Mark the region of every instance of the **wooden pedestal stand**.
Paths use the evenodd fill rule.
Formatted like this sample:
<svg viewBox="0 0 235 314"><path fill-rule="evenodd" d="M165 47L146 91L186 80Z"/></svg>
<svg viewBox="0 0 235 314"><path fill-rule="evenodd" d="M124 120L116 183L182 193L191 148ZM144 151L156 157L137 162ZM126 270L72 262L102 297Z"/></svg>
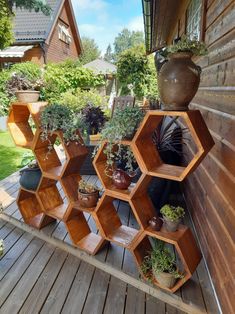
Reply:
<svg viewBox="0 0 235 314"><path fill-rule="evenodd" d="M140 267L145 257L151 249L151 244L148 237L159 239L174 246L184 268L184 278L178 280L174 287L167 289L160 286L157 282L153 280L154 284L173 293L182 286L192 275L201 259L201 255L191 231L188 227L181 225L177 232L167 233L162 230L158 232L150 229L147 222L154 216L156 216L156 212L147 192L148 186L151 180L152 176L174 180L181 181L196 168L212 147L214 143L199 110L185 112L149 111L146 115L140 127L132 141L123 141L122 144L129 146L134 154L142 173L140 178L134 187L127 190L119 190L114 187L110 178L105 175L106 156L103 152L105 145L101 147L96 156L94 161L94 165L100 180L106 190L96 208L97 221L99 228L102 232L107 240L115 243L128 249L132 252L139 267ZM175 166L163 163L153 143L152 138L153 132L161 121L164 116L175 117L179 117L183 125L187 127L194 142L195 150L195 155L189 164L185 167ZM114 199L117 199L129 202L131 208L140 228L139 230L123 225L113 204Z"/></svg>
<svg viewBox="0 0 235 314"><path fill-rule="evenodd" d="M49 139L51 144L54 144L57 139L62 143L66 157L66 161L61 161L55 149L48 151L48 147L49 141L41 141L40 116L40 112L48 103L37 102L29 104L17 103L13 103L10 110L8 121L8 127L16 145L26 148L31 149L35 155L43 175L36 191L28 190L21 188L17 199L18 206L24 220L28 224L39 229L56 219L64 221L72 241L75 245L91 254L95 254L106 241L100 234L94 234L90 229L83 213L85 210L81 208L77 202L78 183L81 178L79 174L79 170L88 152L81 138L80 139L80 144L71 141L67 146L64 142L62 132L54 132ZM65 192L65 199L62 198L57 186L58 181ZM35 124L36 130L32 129L29 123L30 116ZM93 209L89 209L88 212L93 215Z"/></svg>

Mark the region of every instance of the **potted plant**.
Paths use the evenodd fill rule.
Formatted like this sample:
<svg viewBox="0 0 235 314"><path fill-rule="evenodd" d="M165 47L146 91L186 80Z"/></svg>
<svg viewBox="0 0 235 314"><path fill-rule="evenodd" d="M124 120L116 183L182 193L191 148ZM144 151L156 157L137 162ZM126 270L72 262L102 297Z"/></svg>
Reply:
<svg viewBox="0 0 235 314"><path fill-rule="evenodd" d="M104 125L107 119L106 118L104 113L100 107L95 107L92 103L88 103L81 113L82 113L82 119L89 135L91 141L92 140L99 140L101 135L97 134L100 132Z"/></svg>
<svg viewBox="0 0 235 314"><path fill-rule="evenodd" d="M42 174L37 162L35 160L35 156L30 153L26 153L23 157L21 164L21 168L22 167L28 166L20 171L20 180L19 182L22 187L28 190L33 190L34 192L37 188L41 178Z"/></svg>
<svg viewBox="0 0 235 314"><path fill-rule="evenodd" d="M174 232L177 231L179 225L182 217L184 216L185 212L185 211L182 207L178 206L175 206L177 207L167 204L160 209L160 211L163 216L164 222L164 226L166 230L170 232Z"/></svg>
<svg viewBox="0 0 235 314"><path fill-rule="evenodd" d="M176 263L176 259L174 255L170 251L170 250L164 247L164 243L160 240L159 243L154 246L151 252L145 257L143 262L141 266L141 269L144 275L148 277L152 273L152 281L156 280L159 285L166 288L171 288L175 285L177 278L183 278L183 275L179 273Z"/></svg>
<svg viewBox="0 0 235 314"><path fill-rule="evenodd" d="M121 144L122 140L130 140L134 135L138 127L144 116L144 114L140 108L136 107L127 107L123 109L117 109L114 114L111 120L107 122L101 132L101 142L99 146L94 151L93 156L95 155L99 147L103 144L106 144L103 151L106 156L106 165L105 172L107 176L111 177L115 186L122 189L127 189L131 182L131 178L134 172L136 162L133 154L131 150L128 146Z"/></svg>
<svg viewBox="0 0 235 314"><path fill-rule="evenodd" d="M96 206L98 201L99 195L99 189L97 186L87 182L84 180L80 180L79 183L78 196L78 200L81 207L87 208L91 208Z"/></svg>
<svg viewBox="0 0 235 314"><path fill-rule="evenodd" d="M30 103L37 102L39 98L40 94L40 90L43 86L43 82L42 79L35 79L35 80L27 78L22 74L13 73L11 77L8 81L7 83L7 87L8 93L10 97L15 96L16 96L19 102L24 103Z"/></svg>
<svg viewBox="0 0 235 314"><path fill-rule="evenodd" d="M57 104L51 104L53 105L46 106L41 113L40 117L41 125L42 132L41 137L43 141L48 141L48 149L50 150L54 147L50 140L50 136L56 131L63 131L63 138L66 145L69 145L70 141L74 141L81 144L81 139L78 133L78 128L77 121L72 110L67 107L63 105Z"/></svg>
<svg viewBox="0 0 235 314"><path fill-rule="evenodd" d="M192 56L206 55L207 51L205 44L194 39L190 40L187 36L183 36L175 45L170 45L167 49L169 61L163 64L158 76L158 85L160 97L164 105L164 110L174 110L179 111L184 110L188 110L188 105L197 92L200 80L201 69L191 60Z"/></svg>

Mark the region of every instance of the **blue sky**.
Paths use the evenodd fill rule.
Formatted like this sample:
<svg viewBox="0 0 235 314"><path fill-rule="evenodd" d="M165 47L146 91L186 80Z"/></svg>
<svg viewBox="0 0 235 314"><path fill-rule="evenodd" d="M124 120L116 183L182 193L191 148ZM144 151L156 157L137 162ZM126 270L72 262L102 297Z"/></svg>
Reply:
<svg viewBox="0 0 235 314"><path fill-rule="evenodd" d="M94 38L99 47L103 54L104 53L109 43L112 44L116 35L125 27L131 30L143 30L142 4L141 0L72 0L73 6L79 30L81 36L85 36Z"/></svg>

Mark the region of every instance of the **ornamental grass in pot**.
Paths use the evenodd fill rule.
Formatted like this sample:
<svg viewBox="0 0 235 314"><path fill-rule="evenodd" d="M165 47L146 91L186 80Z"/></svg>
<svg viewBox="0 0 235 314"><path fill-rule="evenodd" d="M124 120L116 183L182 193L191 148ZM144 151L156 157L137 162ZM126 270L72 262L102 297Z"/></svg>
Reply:
<svg viewBox="0 0 235 314"><path fill-rule="evenodd" d="M44 84L42 80L42 79L32 79L27 78L22 74L17 73L13 73L11 77L8 81L6 86L8 93L10 97L16 96L17 100L21 103L30 103L37 102L39 98L40 94L40 89L42 88Z"/></svg>
<svg viewBox="0 0 235 314"><path fill-rule="evenodd" d="M185 211L182 207L178 206L175 206L177 207L167 204L160 209L160 211L163 216L164 224L164 228L169 232L173 232L177 231L182 218L184 216L185 212Z"/></svg>
<svg viewBox="0 0 235 314"><path fill-rule="evenodd" d="M97 186L87 182L84 180L80 180L79 183L78 196L78 200L81 207L86 208L91 208L96 206L98 201L99 195L99 189Z"/></svg>
<svg viewBox="0 0 235 314"><path fill-rule="evenodd" d="M141 266L142 271L145 276L149 276L150 272L152 275L152 282L157 281L157 283L163 287L170 289L174 286L178 278L183 278L184 276L178 271L175 257L170 251L170 250L164 247L164 243L160 240L153 248L149 253L149 255L145 256L144 260Z"/></svg>
<svg viewBox="0 0 235 314"><path fill-rule="evenodd" d="M194 56L206 55L207 51L205 44L195 39L191 40L186 36L182 36L182 38L174 45L168 47L167 50L169 60L162 66L158 76L158 85L160 97L163 104L163 109L168 110L181 111L188 110L188 105L195 95L198 89L200 81L201 68L194 63L191 59Z"/></svg>

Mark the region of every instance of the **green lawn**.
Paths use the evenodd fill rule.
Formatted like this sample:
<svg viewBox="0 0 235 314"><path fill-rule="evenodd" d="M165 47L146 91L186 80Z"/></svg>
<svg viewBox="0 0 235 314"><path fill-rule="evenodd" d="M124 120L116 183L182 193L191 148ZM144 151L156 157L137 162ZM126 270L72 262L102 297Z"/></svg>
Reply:
<svg viewBox="0 0 235 314"><path fill-rule="evenodd" d="M22 155L28 150L21 148L16 147L9 133L10 132L0 132L0 180L8 176L14 172L17 171L22 159Z"/></svg>

